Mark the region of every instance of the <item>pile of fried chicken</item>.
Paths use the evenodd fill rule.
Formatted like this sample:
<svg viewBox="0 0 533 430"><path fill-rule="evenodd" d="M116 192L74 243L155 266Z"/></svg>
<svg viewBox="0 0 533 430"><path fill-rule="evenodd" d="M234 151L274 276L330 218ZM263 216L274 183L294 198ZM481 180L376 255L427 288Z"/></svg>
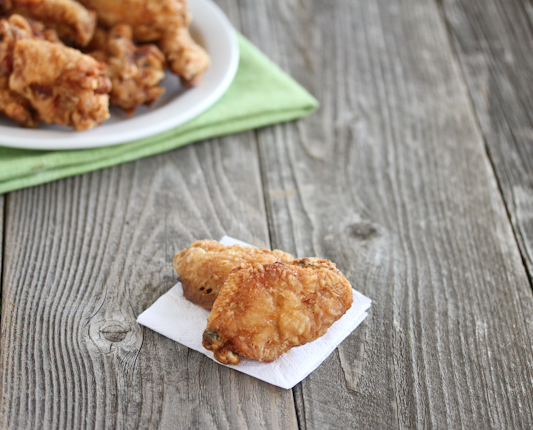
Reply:
<svg viewBox="0 0 533 430"><path fill-rule="evenodd" d="M167 67L181 79L182 84L189 87L197 84L209 64L209 58L204 49L194 42L188 28L191 18L185 0L0 0L0 113L14 120L24 127L34 127L42 122L72 127L77 130L85 130L96 126L109 117L109 104L118 106L130 115L139 105L151 105L163 94L164 89L160 84Z"/></svg>
<svg viewBox="0 0 533 430"><path fill-rule="evenodd" d="M203 344L205 348L214 352L215 359L224 364L237 364L244 358L270 363L292 348L315 340L325 334L328 328L352 306L353 296L351 285L332 262L314 257L298 259L283 251L239 246L225 246L215 241L205 240L195 242L188 248L177 253L174 258L174 267L182 284L184 296L190 301L210 311L206 328L203 334Z"/></svg>

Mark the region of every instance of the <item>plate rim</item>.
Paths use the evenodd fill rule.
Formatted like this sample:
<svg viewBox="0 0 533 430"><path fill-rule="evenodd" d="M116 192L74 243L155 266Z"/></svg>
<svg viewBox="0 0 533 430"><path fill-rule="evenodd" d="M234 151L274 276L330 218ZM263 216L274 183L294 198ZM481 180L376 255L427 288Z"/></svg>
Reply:
<svg viewBox="0 0 533 430"><path fill-rule="evenodd" d="M200 34L205 38L205 29L202 31L202 23L194 20L195 16L200 9L215 19L219 31L222 31L230 48L228 60L213 89L194 103L192 108L180 114L177 120L169 118L138 129L134 128L126 133L111 133L109 137L103 139L100 134L106 131L106 125L104 124L87 131L32 129L25 129L15 124L11 126L0 125L0 147L41 150L65 150L99 148L122 144L153 136L184 124L198 116L214 104L225 92L233 80L237 71L240 56L236 32L228 18L216 3L210 0L189 0L189 8L193 15L193 25L198 29ZM183 94L165 105L145 114L148 118L158 113L170 113L174 103L179 103L179 99L187 94ZM36 136L43 132L52 132L47 136ZM99 135L90 135L93 130L98 131ZM110 126L121 125L119 122L110 124ZM192 89L201 89L201 81L198 86Z"/></svg>

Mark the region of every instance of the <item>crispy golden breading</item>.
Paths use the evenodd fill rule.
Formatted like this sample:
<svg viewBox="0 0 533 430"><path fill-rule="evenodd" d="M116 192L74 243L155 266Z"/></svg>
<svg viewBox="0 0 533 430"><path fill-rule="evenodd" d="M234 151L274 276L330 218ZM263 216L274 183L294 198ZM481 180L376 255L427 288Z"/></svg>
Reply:
<svg viewBox="0 0 533 430"><path fill-rule="evenodd" d="M85 46L92 38L96 24L96 13L88 10L76 1L72 0L0 0L0 13L9 14L19 14L40 21L48 27L55 29L63 40L76 44L80 46Z"/></svg>
<svg viewBox="0 0 533 430"><path fill-rule="evenodd" d="M109 28L119 23L125 23L133 27L135 40L142 42L148 42L158 40L166 30L177 27L188 26L190 19L188 9L185 1L180 0L79 0L87 8L95 11L98 15L99 25Z"/></svg>
<svg viewBox="0 0 533 430"><path fill-rule="evenodd" d="M255 264L246 268L234 271L228 276L208 318L208 324L203 336L203 347L213 351L217 360L224 364L238 364L243 357L264 362L271 362L293 347L306 344L325 334L328 328L350 308L353 298L350 284L331 262L314 258L295 260L292 265L280 262L268 264Z"/></svg>
<svg viewBox="0 0 533 430"><path fill-rule="evenodd" d="M13 67L9 82L10 89L30 101L31 105L39 114L42 120L48 123L74 127L77 131L94 127L109 117L108 103L111 84L106 75L104 64L100 63L91 57L76 50L63 45L35 38L17 40L13 52Z"/></svg>
<svg viewBox="0 0 533 430"><path fill-rule="evenodd" d="M80 0L86 7L97 12L100 25L109 28L117 24L123 23L131 26L134 32L133 37L136 42L156 42L166 56L170 69L181 78L184 84L190 86L196 84L209 65L209 58L204 49L194 42L189 33L188 27L190 20L190 15L185 0Z"/></svg>
<svg viewBox="0 0 533 430"><path fill-rule="evenodd" d="M204 49L194 42L187 27L179 27L164 33L158 43L165 55L169 64L171 71L181 77L182 82L186 87L191 87L197 84L200 80L203 73L209 66L209 58Z"/></svg>
<svg viewBox="0 0 533 430"><path fill-rule="evenodd" d="M180 77L185 86L195 85L209 64L209 58L205 50L195 43L189 32L190 15L185 0L85 0L78 2L74 0L0 0L0 15L16 16L19 20L19 13L27 17L28 22L10 33L7 42L0 36L0 112L27 127L32 127L43 121L48 123L73 126L77 131L94 127L109 117L108 101L130 114L140 105L150 106L166 91L160 84L167 66ZM53 29L66 41L84 47L96 61L88 60L86 56L65 47ZM97 13L100 24L109 31L100 30L95 33ZM156 42L158 46L150 44L138 46L134 42ZM31 22L29 18L38 19L43 23ZM42 40L61 45L52 46Z"/></svg>
<svg viewBox="0 0 533 430"><path fill-rule="evenodd" d="M9 77L11 74L13 66L13 53L16 42L21 39L33 37L34 33L29 22L19 15L14 15L7 19L0 19L0 113L16 121L21 125L27 127L35 127L40 121L38 114L29 101L9 88Z"/></svg>
<svg viewBox="0 0 533 430"><path fill-rule="evenodd" d="M212 308L222 286L233 269L247 266L254 263L273 263L277 261L290 262L294 258L289 254L278 250L270 251L266 249L250 247L243 247L238 245L230 246L225 246L215 241L205 240L192 243L191 247L178 252L174 258L174 268L179 275L179 279L182 283L184 295L188 300L208 310Z"/></svg>
<svg viewBox="0 0 533 430"><path fill-rule="evenodd" d="M134 111L136 107L143 104L149 106L153 103L164 93L165 89L159 85L165 74L166 62L163 54L154 44L148 44L137 46L132 42L132 28L127 25L116 25L107 32L99 27L88 49L96 49L88 54L100 61L107 64L107 74L112 84L110 99L111 104L121 107L125 111L130 114Z"/></svg>
<svg viewBox="0 0 533 430"><path fill-rule="evenodd" d="M0 19L0 113L14 120L24 127L34 127L40 123L40 117L36 109L31 105L30 101L10 89L9 84L9 78L12 72L13 66L13 54L16 42L22 39L34 37L60 43L55 30L45 29L41 23L25 18L17 14L13 14L7 19Z"/></svg>
<svg viewBox="0 0 533 430"><path fill-rule="evenodd" d="M0 114L14 120L24 127L32 128L39 124L40 120L39 115L28 100L21 96L10 90L8 84L8 79L4 76L0 75Z"/></svg>
<svg viewBox="0 0 533 430"><path fill-rule="evenodd" d="M92 58L62 44L53 30L45 29L42 24L15 14L6 19L0 19L0 112L27 127L33 127L42 120L51 123L74 126L78 131L93 127L108 117L108 93L110 89L110 81L105 75L105 66Z"/></svg>

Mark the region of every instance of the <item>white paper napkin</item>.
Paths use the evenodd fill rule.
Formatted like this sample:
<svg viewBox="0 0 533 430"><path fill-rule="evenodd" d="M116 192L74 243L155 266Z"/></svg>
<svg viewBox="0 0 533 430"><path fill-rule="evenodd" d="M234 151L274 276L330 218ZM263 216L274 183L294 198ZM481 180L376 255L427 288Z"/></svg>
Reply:
<svg viewBox="0 0 533 430"><path fill-rule="evenodd" d="M288 390L301 381L321 364L346 337L365 319L372 300L354 290L352 307L342 317L330 327L325 335L310 343L292 349L272 363L263 363L252 360L243 359L240 364L226 366ZM169 338L204 354L215 361L213 353L202 346L202 336L207 324L208 311L190 302L184 298L181 283L178 283L138 317L137 322ZM227 245L238 244L248 246L250 245L224 235L220 243Z"/></svg>

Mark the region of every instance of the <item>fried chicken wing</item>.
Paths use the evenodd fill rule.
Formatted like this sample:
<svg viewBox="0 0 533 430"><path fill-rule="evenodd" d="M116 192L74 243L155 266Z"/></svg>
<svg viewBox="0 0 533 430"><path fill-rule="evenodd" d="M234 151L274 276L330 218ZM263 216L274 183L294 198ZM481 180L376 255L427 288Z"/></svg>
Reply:
<svg viewBox="0 0 533 430"><path fill-rule="evenodd" d="M59 43L58 37L54 30L46 29L43 24L23 17L17 14L13 14L7 19L0 19L0 113L16 121L21 125L25 127L34 127L41 122L40 115L28 99L10 89L9 84L9 78L13 69L13 56L15 45L18 40L29 38L38 38L49 41Z"/></svg>
<svg viewBox="0 0 533 430"><path fill-rule="evenodd" d="M170 69L181 78L185 85L192 86L198 82L202 74L209 65L209 58L205 50L196 43L190 35L188 28L190 16L186 2L181 0L79 0L84 6L97 12L100 25L109 28L117 24L123 23L131 26L134 32L133 37L136 42L156 42L166 56Z"/></svg>
<svg viewBox="0 0 533 430"><path fill-rule="evenodd" d="M188 300L208 310L212 308L221 288L231 271L237 268L245 267L254 263L273 263L277 261L288 262L293 261L293 257L289 254L279 250L270 251L262 248L246 247L237 245L226 246L212 240L204 240L192 243L190 248L185 249L177 253L174 258L174 268L179 275L179 279L182 283L184 295Z"/></svg>
<svg viewBox="0 0 533 430"><path fill-rule="evenodd" d="M0 19L0 112L27 127L33 127L42 120L51 123L74 126L78 131L93 127L108 117L108 93L110 89L110 81L105 75L105 66L92 58L62 44L53 30L45 29L42 24L15 14L6 19Z"/></svg>
<svg viewBox="0 0 533 430"><path fill-rule="evenodd" d="M0 114L14 120L24 127L32 128L36 126L40 121L39 115L28 100L21 96L10 90L8 84L8 79L4 76L0 75Z"/></svg>
<svg viewBox="0 0 533 430"><path fill-rule="evenodd" d="M9 88L9 76L11 75L13 66L13 53L16 42L24 38L34 37L35 34L29 22L19 15L14 15L7 19L0 19L0 113L16 121L20 124L26 127L35 127L40 121L38 113L31 105L29 101Z"/></svg>
<svg viewBox="0 0 533 430"><path fill-rule="evenodd" d="M242 357L270 363L293 347L306 344L325 334L328 328L350 308L353 298L351 285L336 268L334 263L316 258L294 260L292 264L279 262L267 264L254 264L248 267L231 272L223 286L208 318L208 324L203 336L203 346L214 352L215 358L223 364L238 364Z"/></svg>
<svg viewBox="0 0 533 430"><path fill-rule="evenodd" d="M88 49L95 49L88 54L100 61L107 64L107 74L112 84L110 99L111 104L120 107L130 115L138 105L151 105L164 93L165 89L159 85L165 74L166 62L163 53L153 44L135 46L132 40L132 28L125 24L113 26L109 32L98 28Z"/></svg>
<svg viewBox="0 0 533 430"><path fill-rule="evenodd" d="M36 38L28 38L16 41L13 51L13 61L12 72L9 78L9 89L27 99L43 121L66 126L72 126L77 130L84 130L94 127L109 117L108 102L111 84L106 75L104 64L100 63L91 57L76 50L63 45Z"/></svg>
<svg viewBox="0 0 533 430"><path fill-rule="evenodd" d="M191 87L197 84L200 80L203 73L209 65L209 58L206 52L193 40L187 27L180 27L165 32L158 42L161 49L165 54L170 67L171 71L181 77L182 82L186 87Z"/></svg>
<svg viewBox="0 0 533 430"><path fill-rule="evenodd" d="M62 39L80 46L84 46L92 39L96 24L96 12L88 10L76 1L72 0L0 0L0 14L19 14L42 22L48 27L54 28Z"/></svg>

